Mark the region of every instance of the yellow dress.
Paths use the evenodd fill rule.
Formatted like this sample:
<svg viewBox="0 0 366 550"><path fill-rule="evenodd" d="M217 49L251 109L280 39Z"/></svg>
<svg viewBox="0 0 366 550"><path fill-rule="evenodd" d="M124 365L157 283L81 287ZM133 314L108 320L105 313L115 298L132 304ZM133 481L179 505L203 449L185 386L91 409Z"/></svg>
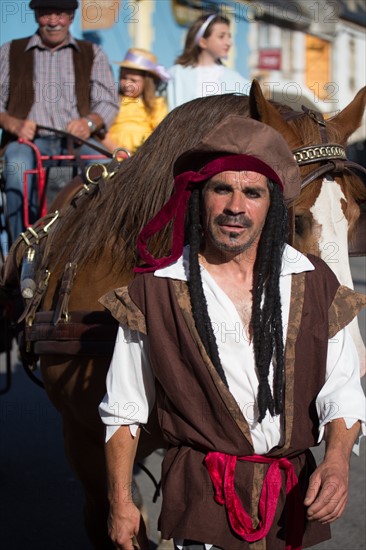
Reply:
<svg viewBox="0 0 366 550"><path fill-rule="evenodd" d="M164 97L156 97L154 110L152 114L148 113L141 98L122 97L121 99L119 112L107 134L107 139L118 147L123 147L134 153L150 135L167 114L167 107Z"/></svg>

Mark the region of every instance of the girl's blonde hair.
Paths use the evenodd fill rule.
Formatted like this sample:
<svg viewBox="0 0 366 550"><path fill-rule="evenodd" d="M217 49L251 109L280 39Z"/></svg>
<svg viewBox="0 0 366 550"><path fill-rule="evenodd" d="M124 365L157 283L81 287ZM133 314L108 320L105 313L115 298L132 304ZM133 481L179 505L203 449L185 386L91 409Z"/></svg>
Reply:
<svg viewBox="0 0 366 550"><path fill-rule="evenodd" d="M203 49L194 41L201 27L208 19L209 15L204 15L197 19L193 24L188 31L183 52L175 59L175 64L186 66L195 66L198 62L199 56ZM207 27L202 37L207 38L211 35L214 25L218 23L225 24L230 27L230 20L221 15L217 15L210 23Z"/></svg>
<svg viewBox="0 0 366 550"><path fill-rule="evenodd" d="M142 93L142 99L144 103L145 107L149 114L152 114L155 108L155 104L156 94L157 90L161 83L160 79L159 79L150 73L149 72L137 69L130 69L123 67L120 68L119 80L121 80L123 74L127 74L132 72L140 74L144 79L144 85ZM122 91L120 86L119 93L123 96Z"/></svg>

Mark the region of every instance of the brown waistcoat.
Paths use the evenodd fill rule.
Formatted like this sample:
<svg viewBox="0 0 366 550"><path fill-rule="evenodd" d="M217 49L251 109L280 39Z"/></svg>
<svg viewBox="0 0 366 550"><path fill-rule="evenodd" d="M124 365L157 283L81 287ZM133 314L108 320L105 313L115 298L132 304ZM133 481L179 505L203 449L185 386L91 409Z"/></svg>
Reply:
<svg viewBox="0 0 366 550"><path fill-rule="evenodd" d="M31 37L11 41L9 55L9 96L7 107L7 113L12 116L22 119L26 119L30 111L34 101L34 52L33 48L26 51L26 47ZM75 80L75 88L78 110L81 117L90 114L90 86L91 74L94 58L93 47L91 42L80 40L76 40L79 50L72 46ZM1 143L2 148L9 142L16 139L16 136L5 131L3 131Z"/></svg>
<svg viewBox="0 0 366 550"><path fill-rule="evenodd" d="M249 544L240 539L231 529L227 521L225 508L214 501L212 484L203 460L210 450L238 456L254 454L249 427L233 397L220 379L205 351L194 324L186 282L153 277L152 273L137 276L128 288L117 289L100 300L120 322L149 335L150 358L156 381L158 414L161 427L170 446L163 463L163 502L159 525L164 538L185 538L210 543L227 550L277 550L285 548L286 527L285 522L285 492L283 483L277 510L271 530L265 540ZM303 496L315 464L309 448L317 444L318 422L314 400L324 384L328 339L349 322L366 303L366 297L341 286L326 264L317 258L311 257L317 270L293 275L291 303L286 351L285 384L284 442L266 455L272 457L288 457L294 465ZM238 461L235 478L236 488L246 511L250 513L254 522L258 522L257 511L259 495L268 466ZM306 524L302 547L311 546L331 537L329 527L315 522Z"/></svg>

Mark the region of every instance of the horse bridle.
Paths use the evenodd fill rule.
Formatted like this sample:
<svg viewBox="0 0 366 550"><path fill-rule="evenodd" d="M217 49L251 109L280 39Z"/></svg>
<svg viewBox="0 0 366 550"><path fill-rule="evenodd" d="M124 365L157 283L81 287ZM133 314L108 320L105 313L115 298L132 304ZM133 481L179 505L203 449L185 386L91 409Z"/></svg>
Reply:
<svg viewBox="0 0 366 550"><path fill-rule="evenodd" d="M311 146L303 147L293 150L294 157L299 167L324 161L326 162L306 175L302 181L301 186L302 190L309 184L322 176L326 176L332 173L344 173L346 170L351 171L357 170L366 173L366 168L359 164L348 159L345 148L338 144L328 142L326 130L326 125L322 113L312 110L302 105L302 110L318 124L322 143ZM297 118L302 115L298 113L290 113L284 118L288 121L292 119Z"/></svg>

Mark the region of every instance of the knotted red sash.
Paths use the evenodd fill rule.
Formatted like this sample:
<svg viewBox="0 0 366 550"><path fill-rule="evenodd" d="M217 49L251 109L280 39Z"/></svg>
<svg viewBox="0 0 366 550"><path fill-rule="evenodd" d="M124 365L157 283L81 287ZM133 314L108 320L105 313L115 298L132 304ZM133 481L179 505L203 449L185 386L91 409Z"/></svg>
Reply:
<svg viewBox="0 0 366 550"><path fill-rule="evenodd" d="M204 459L215 490L215 501L221 505L225 505L231 527L242 539L248 542L258 541L266 537L272 525L277 505L282 482L280 469L284 470L286 475L286 505L287 509L286 526L286 550L302 550L302 538L304 530L304 509L297 479L292 463L286 458L270 458L258 455L246 456L239 457L217 452L209 452ZM260 521L258 527L255 529L251 518L244 508L234 488L235 469L237 460L260 463L266 463L270 465L264 480L259 501L259 515Z"/></svg>

